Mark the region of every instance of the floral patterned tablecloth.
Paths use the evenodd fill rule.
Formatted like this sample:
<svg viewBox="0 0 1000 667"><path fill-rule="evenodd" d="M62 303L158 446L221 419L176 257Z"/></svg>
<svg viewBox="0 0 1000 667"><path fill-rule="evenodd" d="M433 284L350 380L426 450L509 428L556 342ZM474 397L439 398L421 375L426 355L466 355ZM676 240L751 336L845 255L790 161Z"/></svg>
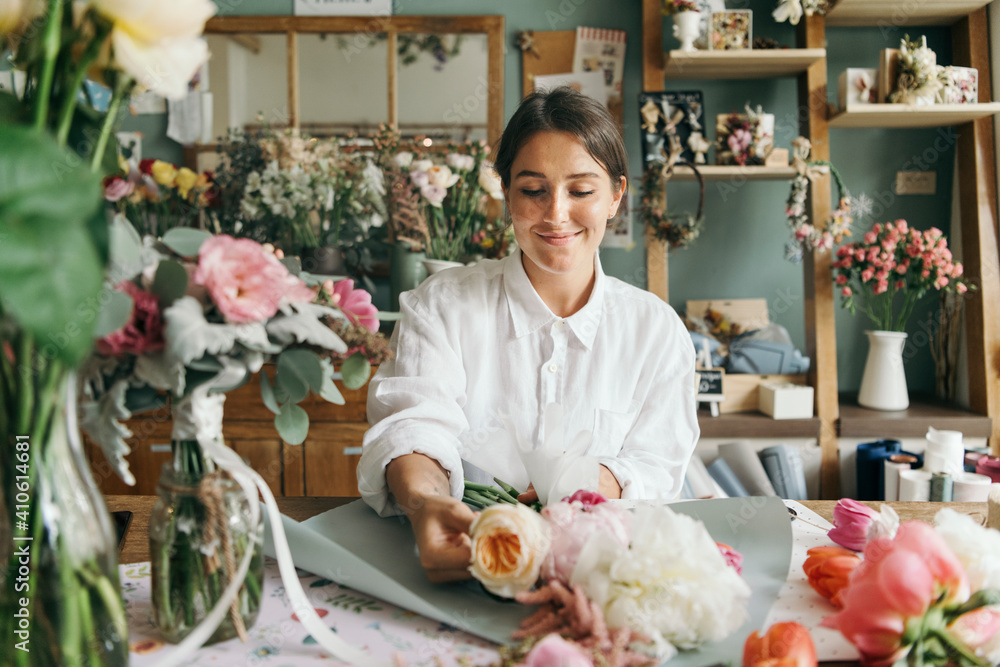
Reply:
<svg viewBox="0 0 1000 667"><path fill-rule="evenodd" d="M300 580L318 613L331 628L354 645L368 650L374 658L390 665L395 659L410 667L449 665L487 665L499 659L495 645L450 626L434 621L300 570ZM203 648L193 656L187 665L217 667L256 666L281 667L344 664L331 658L312 638L291 610L275 560L266 559L263 600L259 617L248 632L250 640L245 645L234 639ZM173 646L162 641L152 621L150 596L151 578L150 563L120 565L121 582L128 615L132 667L142 667L159 661Z"/></svg>

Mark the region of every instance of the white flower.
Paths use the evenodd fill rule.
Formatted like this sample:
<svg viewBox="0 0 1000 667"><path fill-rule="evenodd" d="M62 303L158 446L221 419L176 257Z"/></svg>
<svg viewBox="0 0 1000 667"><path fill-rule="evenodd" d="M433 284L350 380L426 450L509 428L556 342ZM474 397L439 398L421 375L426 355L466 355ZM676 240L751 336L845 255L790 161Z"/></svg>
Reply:
<svg viewBox="0 0 1000 667"><path fill-rule="evenodd" d="M457 182L460 178L458 174L453 174L450 168L444 165L435 165L427 169L429 184L443 188L449 188Z"/></svg>
<svg viewBox="0 0 1000 667"><path fill-rule="evenodd" d="M781 0L780 4L772 13L774 20L779 23L787 20L793 25L797 25L803 14L803 8L800 0Z"/></svg>
<svg viewBox="0 0 1000 667"><path fill-rule="evenodd" d="M393 158L394 163L401 168L405 169L410 166L413 160L413 154L408 151L400 151Z"/></svg>
<svg viewBox="0 0 1000 667"><path fill-rule="evenodd" d="M425 171L412 171L410 174L410 178L412 182L416 187L421 188L429 184L429 174Z"/></svg>
<svg viewBox="0 0 1000 667"><path fill-rule="evenodd" d="M491 162L483 162L480 167L478 178L478 182L481 188L491 197L496 200L503 200L502 184L500 178Z"/></svg>
<svg viewBox="0 0 1000 667"><path fill-rule="evenodd" d="M432 160L428 159L422 159L420 160L414 160L409 164L409 168L411 172L425 172L434 166Z"/></svg>
<svg viewBox="0 0 1000 667"><path fill-rule="evenodd" d="M512 598L518 593L531 589L538 580L542 563L549 551L550 539L548 523L536 512L522 504L497 504L484 509L470 527L472 560L469 570L489 591L502 597Z"/></svg>
<svg viewBox="0 0 1000 667"><path fill-rule="evenodd" d="M982 526L969 516L950 509L942 509L935 516L935 527L961 562L966 572L972 592L984 589L1000 589L1000 531Z"/></svg>
<svg viewBox="0 0 1000 667"><path fill-rule="evenodd" d="M704 642L722 639L739 627L748 618L747 604L751 594L749 586L725 561L703 524L688 516L675 513L666 506L643 506L636 509L632 521L632 538L628 548L622 548L608 539L586 550L577 565L572 583L581 585L588 597L602 606L609 627L629 627L655 639L662 638L681 648L693 648Z"/></svg>
<svg viewBox="0 0 1000 667"><path fill-rule="evenodd" d="M442 187L430 184L420 187L421 194L428 203L435 207L440 208L444 199L447 194L447 190Z"/></svg>
<svg viewBox="0 0 1000 667"><path fill-rule="evenodd" d="M446 157L445 162L451 169L468 171L472 170L475 164L475 160L472 156L458 153L449 153Z"/></svg>
<svg viewBox="0 0 1000 667"><path fill-rule="evenodd" d="M892 507L887 504L882 504L880 508L880 515L869 525L867 536L867 542L877 538L886 538L890 539L894 538L901 522L897 513Z"/></svg>
<svg viewBox="0 0 1000 667"><path fill-rule="evenodd" d="M160 0L92 0L93 8L113 22L111 38L115 62L142 86L165 97L178 100L187 94L189 82L197 70L209 58L207 43L200 37L205 23L217 10L211 0L173 0L167 3Z"/></svg>

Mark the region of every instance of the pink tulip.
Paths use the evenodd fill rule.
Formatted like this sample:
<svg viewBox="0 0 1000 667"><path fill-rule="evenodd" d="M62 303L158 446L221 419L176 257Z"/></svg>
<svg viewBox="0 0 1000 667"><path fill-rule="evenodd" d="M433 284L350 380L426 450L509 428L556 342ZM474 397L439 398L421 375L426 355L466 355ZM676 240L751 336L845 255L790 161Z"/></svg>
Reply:
<svg viewBox="0 0 1000 667"><path fill-rule="evenodd" d="M1000 609L994 606L986 606L965 613L958 617L948 628L951 634L966 646L974 651L997 645L996 638L1000 632Z"/></svg>
<svg viewBox="0 0 1000 667"><path fill-rule="evenodd" d="M593 663L591 659L583 653L581 649L574 644L564 639L560 635L552 633L536 644L527 655L520 667L592 667Z"/></svg>
<svg viewBox="0 0 1000 667"><path fill-rule="evenodd" d="M864 560L855 570L846 589L841 591L842 611L824 620L823 625L837 629L859 650L862 664L879 667L891 665L907 653L909 646L903 644L903 634L909 620L921 618L935 604L949 605L962 602L969 597L969 585L961 564L938 533L928 524L915 521L902 523L895 538L875 538L865 546Z"/></svg>
<svg viewBox="0 0 1000 667"><path fill-rule="evenodd" d="M829 531L828 535L836 544L855 551L860 551L865 548L868 530L872 523L879 517L879 513L856 500L845 498L838 501L833 511L833 522L835 527Z"/></svg>

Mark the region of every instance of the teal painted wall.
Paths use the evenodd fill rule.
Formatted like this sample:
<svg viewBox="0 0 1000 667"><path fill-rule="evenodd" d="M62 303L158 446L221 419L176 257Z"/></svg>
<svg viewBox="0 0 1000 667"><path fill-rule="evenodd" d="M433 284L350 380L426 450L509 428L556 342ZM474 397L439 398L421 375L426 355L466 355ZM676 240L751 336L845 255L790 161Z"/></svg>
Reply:
<svg viewBox="0 0 1000 667"><path fill-rule="evenodd" d="M787 236L784 206L788 191L787 182L707 183L704 232L691 248L671 253L669 263L670 303L681 312L687 299L767 298L771 319L787 327L797 345L804 348L803 267L785 261L782 250ZM855 229L864 230L877 221L905 218L917 228L949 227L955 136L945 130L830 130L830 153L853 195L865 193L876 202L869 216L856 216ZM631 170L637 184L640 168L637 97L641 86L641 13L639 0L508 0L395 0L395 14L494 14L501 10L506 14L505 115L509 117L520 98L520 53L513 45L513 34L520 30L568 30L580 25L626 30L629 39L625 68L625 139L631 155ZM786 147L799 132L796 84L793 79L716 81L667 81L667 90L703 90L708 127L717 114L738 110L748 102L776 115L776 145ZM836 79L846 67L875 67L880 48L897 47L904 31L893 28L829 28L828 34L828 98L836 104ZM840 391L857 391L867 350L865 317L837 311L838 370ZM911 320L905 367L912 392L933 391L933 365L924 328L937 303L932 299ZM638 286L646 287L645 257L641 229L635 228L636 245L630 250L608 249L601 252L606 271ZM180 161L180 147L164 136L165 117L146 116L131 118L124 129L138 129L145 134L144 155ZM730 0L728 7L754 9L754 35L771 37L788 46L794 46L794 28L771 20L774 0ZM926 169L937 173L936 196L896 196L892 191L896 170ZM216 0L222 14L282 15L291 13L291 0ZM909 31L913 37L926 33L929 45L939 54L939 64L950 64L950 34L944 27ZM697 203L697 186L679 183L668 186L670 209L693 210ZM674 45L668 20L664 25L665 49Z"/></svg>

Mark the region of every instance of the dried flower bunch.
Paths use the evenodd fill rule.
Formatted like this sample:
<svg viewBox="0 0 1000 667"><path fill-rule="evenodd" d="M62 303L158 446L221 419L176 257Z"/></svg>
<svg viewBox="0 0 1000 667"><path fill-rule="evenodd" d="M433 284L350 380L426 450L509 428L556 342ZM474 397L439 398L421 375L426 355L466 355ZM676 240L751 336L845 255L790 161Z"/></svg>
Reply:
<svg viewBox="0 0 1000 667"><path fill-rule="evenodd" d="M891 103L913 104L923 99L933 104L938 92L942 87L935 53L927 47L926 36L922 36L920 41L910 41L907 34L900 42L899 71L895 90L888 96Z"/></svg>
<svg viewBox="0 0 1000 667"><path fill-rule="evenodd" d="M772 16L776 22L783 22L787 20L791 25L797 25L803 16L825 15L828 9L830 4L829 0L780 0L776 9L772 12Z"/></svg>

